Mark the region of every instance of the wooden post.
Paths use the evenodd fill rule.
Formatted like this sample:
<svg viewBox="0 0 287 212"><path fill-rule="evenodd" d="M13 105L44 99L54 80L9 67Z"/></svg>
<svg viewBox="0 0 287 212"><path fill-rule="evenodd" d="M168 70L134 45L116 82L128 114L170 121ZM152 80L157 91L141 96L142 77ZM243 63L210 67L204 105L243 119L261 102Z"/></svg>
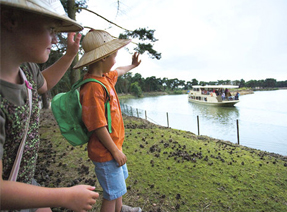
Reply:
<svg viewBox="0 0 287 212"><path fill-rule="evenodd" d="M130 105L131 112L131 116L133 116L133 111L131 106Z"/></svg>
<svg viewBox="0 0 287 212"><path fill-rule="evenodd" d="M138 109L136 109L137 113L137 117L139 118L139 114Z"/></svg>
<svg viewBox="0 0 287 212"><path fill-rule="evenodd" d="M169 121L168 112L166 113L167 117L167 126L169 129Z"/></svg>
<svg viewBox="0 0 287 212"><path fill-rule="evenodd" d="M237 118L236 122L237 126L237 138L238 146L240 144L239 137L239 122Z"/></svg>
<svg viewBox="0 0 287 212"><path fill-rule="evenodd" d="M145 109L145 118L147 121L147 111Z"/></svg>
<svg viewBox="0 0 287 212"><path fill-rule="evenodd" d="M197 116L197 120L198 130L198 135L200 135L199 120L199 116Z"/></svg>

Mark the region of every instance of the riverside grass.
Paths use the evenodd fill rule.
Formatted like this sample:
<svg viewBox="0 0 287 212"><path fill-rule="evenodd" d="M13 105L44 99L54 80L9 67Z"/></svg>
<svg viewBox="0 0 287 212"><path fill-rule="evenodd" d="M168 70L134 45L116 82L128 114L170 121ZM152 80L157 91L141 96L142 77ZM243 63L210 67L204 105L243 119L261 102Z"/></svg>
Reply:
<svg viewBox="0 0 287 212"><path fill-rule="evenodd" d="M123 149L128 159L127 163L129 172L127 183L128 192L123 197L124 204L141 207L145 211L287 211L287 158L282 156L248 148L227 142L203 136L197 136L192 133L158 126L141 119L124 116L124 122L126 130L126 137ZM94 166L87 156L86 146L73 147L62 137L50 110L42 110L40 123L41 145L35 178L42 185L51 187L66 186L72 186L78 184L85 184L96 185L96 190L101 194L101 188L96 179L94 172ZM100 211L100 198L95 205L93 211ZM53 211L68 211L61 208L53 208Z"/></svg>

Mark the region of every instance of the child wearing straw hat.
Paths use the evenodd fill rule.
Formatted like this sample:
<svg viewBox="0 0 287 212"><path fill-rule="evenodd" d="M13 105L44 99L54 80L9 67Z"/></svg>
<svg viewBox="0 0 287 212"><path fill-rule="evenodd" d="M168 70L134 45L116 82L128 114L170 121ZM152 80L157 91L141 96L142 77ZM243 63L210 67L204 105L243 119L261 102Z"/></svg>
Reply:
<svg viewBox="0 0 287 212"><path fill-rule="evenodd" d="M0 0L1 30L1 43L0 97L0 210L13 210L28 209L24 211L51 211L50 207L63 207L71 209L75 211L83 211L90 210L98 197L98 194L93 191L95 187L87 185L80 185L69 188L48 188L32 185L36 183L33 178L35 170L37 154L39 146L39 117L38 94L43 93L52 88L57 83L67 70L71 64L78 51L81 35L75 36L75 33L69 33L67 40L67 50L64 56L60 58L57 62L45 70L41 73L35 63L43 63L47 61L53 44L57 43L55 31L62 32L74 32L82 30L81 25L66 16L63 8L59 0ZM20 65L26 62L32 62L27 64L23 67Z"/></svg>
<svg viewBox="0 0 287 212"><path fill-rule="evenodd" d="M137 207L133 208L122 204L122 197L127 191L125 181L128 176L128 172L126 164L127 159L122 150L125 132L119 101L115 88L118 77L137 67L141 63L138 52L133 54L131 65L119 67L112 71L111 70L115 63L118 50L132 41L125 39L114 39L110 34L105 31L99 30L90 30L82 41L82 46L85 51L84 55L73 68L80 68L88 65L88 72L83 79L93 78L103 83L109 92L110 96L112 131L110 134L107 128L107 122L105 110L105 103L107 99L107 95L102 85L98 83L92 82L87 83L82 86L80 92L80 99L82 106L82 118L88 130L93 132L88 143L88 153L89 157L93 162L95 166L95 171L99 182L103 189L103 196L101 212L140 212L141 208Z"/></svg>

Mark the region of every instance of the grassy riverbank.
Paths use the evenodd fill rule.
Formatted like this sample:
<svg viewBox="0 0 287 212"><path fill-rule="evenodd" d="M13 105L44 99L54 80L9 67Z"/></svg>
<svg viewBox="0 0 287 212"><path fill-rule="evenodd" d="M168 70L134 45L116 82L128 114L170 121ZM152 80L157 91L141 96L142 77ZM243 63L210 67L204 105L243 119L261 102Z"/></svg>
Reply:
<svg viewBox="0 0 287 212"><path fill-rule="evenodd" d="M127 180L128 193L122 198L125 204L142 207L143 211L268 211L287 211L287 158L282 156L252 149L203 136L198 136L189 132L161 127L140 119L125 116L124 120L126 131L126 137L124 145L124 151L128 159L129 178ZM85 145L81 147L72 147L61 136L50 110L41 110L41 146L36 174L37 181L43 185L52 187L63 186L71 186L77 184L85 184L96 185L97 189L101 193L101 188L96 180L92 162L88 159ZM93 211L99 211L101 201L98 201ZM56 211L63 211L60 209L52 209Z"/></svg>

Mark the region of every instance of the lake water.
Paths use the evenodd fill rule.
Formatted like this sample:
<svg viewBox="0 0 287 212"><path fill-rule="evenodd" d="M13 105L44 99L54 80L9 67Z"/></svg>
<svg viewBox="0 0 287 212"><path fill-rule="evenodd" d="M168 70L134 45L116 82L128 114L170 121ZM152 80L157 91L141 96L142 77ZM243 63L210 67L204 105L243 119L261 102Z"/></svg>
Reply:
<svg viewBox="0 0 287 212"><path fill-rule="evenodd" d="M234 143L238 143L237 136L237 129L236 120L238 120L239 126L239 141L241 145L247 146L253 148L276 153L287 156L287 90L278 90L276 91L258 91L252 94L240 96L240 102L233 107L213 107L195 104L188 102L187 94L181 95L168 95L135 99L129 99L121 100L123 111L127 110L135 116L143 118L147 117L150 122L164 126L168 126L167 117L168 112L169 127L189 131L198 134L197 115L199 118L199 127L200 135L206 135L215 138L230 141Z"/></svg>

